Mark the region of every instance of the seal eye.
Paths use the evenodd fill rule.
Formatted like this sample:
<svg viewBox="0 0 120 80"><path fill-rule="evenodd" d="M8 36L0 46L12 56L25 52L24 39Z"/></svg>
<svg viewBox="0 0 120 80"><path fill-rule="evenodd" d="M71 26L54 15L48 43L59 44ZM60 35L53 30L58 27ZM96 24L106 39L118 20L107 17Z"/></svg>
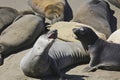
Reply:
<svg viewBox="0 0 120 80"><path fill-rule="evenodd" d="M83 26L81 29L80 27L80 31L84 31L84 30Z"/></svg>

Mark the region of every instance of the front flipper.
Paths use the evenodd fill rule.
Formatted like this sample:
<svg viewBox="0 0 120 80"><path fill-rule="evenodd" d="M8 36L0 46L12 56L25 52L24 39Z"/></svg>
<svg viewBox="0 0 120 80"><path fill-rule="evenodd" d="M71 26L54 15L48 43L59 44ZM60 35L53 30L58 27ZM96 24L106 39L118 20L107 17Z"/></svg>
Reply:
<svg viewBox="0 0 120 80"><path fill-rule="evenodd" d="M91 67L89 66L85 67L83 71L86 72L93 72L100 68L101 67L105 66L105 64L100 64L93 67Z"/></svg>
<svg viewBox="0 0 120 80"><path fill-rule="evenodd" d="M61 71L60 70L58 66L57 67L57 62L53 60L52 59L51 68L52 69L54 73L52 73L56 75L61 79L66 78L66 75Z"/></svg>
<svg viewBox="0 0 120 80"><path fill-rule="evenodd" d="M87 66L88 67L86 67L81 71L86 72L93 72L97 70L96 68Z"/></svg>

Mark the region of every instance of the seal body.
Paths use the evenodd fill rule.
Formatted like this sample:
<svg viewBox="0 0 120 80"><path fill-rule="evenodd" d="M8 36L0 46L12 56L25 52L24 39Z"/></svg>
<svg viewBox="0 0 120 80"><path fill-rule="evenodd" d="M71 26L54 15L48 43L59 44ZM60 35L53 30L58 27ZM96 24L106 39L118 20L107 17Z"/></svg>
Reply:
<svg viewBox="0 0 120 80"><path fill-rule="evenodd" d="M17 10L9 7L0 7L0 33L7 27L11 24L18 15L19 14Z"/></svg>
<svg viewBox="0 0 120 80"><path fill-rule="evenodd" d="M40 17L33 15L26 15L24 16L12 24L1 33L0 40L0 53L2 56L2 58L6 58L5 57L10 55L10 54L22 49L27 48L25 47L30 47L35 41L39 35L41 35L44 30L44 20L43 18L39 16ZM0 62L2 62L1 60Z"/></svg>
<svg viewBox="0 0 120 80"><path fill-rule="evenodd" d="M91 61L90 59L89 67L88 71L92 71L98 69L102 69L111 70L114 71L112 70L116 71L120 71L120 61L119 63L120 57L120 51L119 47L120 49L120 44L112 43L105 41L101 39L98 39L95 43L95 44L89 46L89 50Z"/></svg>
<svg viewBox="0 0 120 80"><path fill-rule="evenodd" d="M28 2L32 9L39 14L41 14L51 20L52 20L52 23L54 23L58 21L64 20L64 13L65 1L63 0L29 0Z"/></svg>
<svg viewBox="0 0 120 80"><path fill-rule="evenodd" d="M90 1L83 3L79 8L77 13L74 17L72 21L83 23L91 26L98 31L104 33L108 38L111 33L111 27L109 21L110 23L110 15L111 11L110 13L111 10L110 10L108 5L105 1L101 0L90 0Z"/></svg>
<svg viewBox="0 0 120 80"><path fill-rule="evenodd" d="M120 44L120 36L119 38L120 33L120 29L117 30L111 34L107 40L107 41Z"/></svg>
<svg viewBox="0 0 120 80"><path fill-rule="evenodd" d="M43 43L46 44L48 43L44 41L48 41L49 41L49 38L45 38L47 35L43 36L45 37L41 36L40 36L29 53L27 53L21 61L21 69L23 70L24 74L30 77L38 78L42 78L47 76L54 75L63 76L62 70L65 68L70 66L73 65L88 63L89 61L89 56L84 49L81 43L73 42L68 42L62 41L58 39L55 39L51 46L49 47L48 47L49 45L44 46ZM44 40L43 39L43 38L46 39Z"/></svg>
<svg viewBox="0 0 120 80"><path fill-rule="evenodd" d="M93 71L100 68L100 69L115 70L120 70L120 64L119 60L120 52L118 51L120 51L119 47L120 49L120 44L112 43L106 41L101 39L97 36L93 30L87 27L83 27L79 28L76 29L75 27L73 30L74 34L78 37L76 38L82 40L81 43L83 40L85 44L86 43L88 50L89 55L90 53L90 59L89 66L84 69L84 71Z"/></svg>

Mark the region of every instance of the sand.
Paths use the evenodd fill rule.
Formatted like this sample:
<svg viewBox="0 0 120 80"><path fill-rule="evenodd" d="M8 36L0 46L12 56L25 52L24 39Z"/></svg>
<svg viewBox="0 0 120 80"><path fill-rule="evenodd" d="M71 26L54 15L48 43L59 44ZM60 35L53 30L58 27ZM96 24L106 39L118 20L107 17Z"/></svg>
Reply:
<svg viewBox="0 0 120 80"><path fill-rule="evenodd" d="M36 79L30 78L24 75L22 71L19 66L20 62L20 61L24 55L28 52L29 52L29 48L28 50L25 50L14 54L5 59L5 61L4 65L0 66L0 80L39 80L41 79ZM102 70L98 70L95 72L85 72L81 71L89 64L85 65L81 65L74 68L67 72L66 74L69 74L71 78L70 80L120 80L120 72L110 71ZM26 10L30 10L31 8L28 6L27 1L28 0L0 0L0 4L1 6L5 6L12 7L20 11ZM82 2L85 0L68 0L68 2L71 6L74 13L72 14L75 14L77 10L79 5L83 3ZM112 10L113 9L115 11L114 15L117 19L117 28L120 28L120 9L119 9L114 6L110 4ZM58 80L56 79L46 79L49 80Z"/></svg>

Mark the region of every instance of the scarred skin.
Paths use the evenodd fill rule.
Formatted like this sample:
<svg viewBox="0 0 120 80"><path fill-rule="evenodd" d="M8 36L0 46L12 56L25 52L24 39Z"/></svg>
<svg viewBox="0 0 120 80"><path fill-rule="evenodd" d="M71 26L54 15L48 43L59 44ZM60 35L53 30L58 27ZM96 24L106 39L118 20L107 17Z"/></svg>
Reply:
<svg viewBox="0 0 120 80"><path fill-rule="evenodd" d="M22 50L32 46L35 41L39 35L41 35L45 28L44 25L44 18L39 16L33 15L26 15L22 17L13 23L1 33L0 40L0 54L1 56L0 61L0 65L2 65L4 61L4 57L5 58L11 54L20 51L18 50Z"/></svg>
<svg viewBox="0 0 120 80"><path fill-rule="evenodd" d="M20 65L22 70L23 70L24 74L27 76L35 78L42 78L53 75L55 76L56 75L61 77L65 77L64 72L63 74L62 70L72 65L76 66L78 64L84 64L89 62L89 56L85 50L84 49L81 43L77 42L67 42L57 39L51 39L53 40L52 42L50 37L49 39L48 33L46 34L45 34L39 37L33 47L30 51L30 52L25 55L21 61Z"/></svg>

